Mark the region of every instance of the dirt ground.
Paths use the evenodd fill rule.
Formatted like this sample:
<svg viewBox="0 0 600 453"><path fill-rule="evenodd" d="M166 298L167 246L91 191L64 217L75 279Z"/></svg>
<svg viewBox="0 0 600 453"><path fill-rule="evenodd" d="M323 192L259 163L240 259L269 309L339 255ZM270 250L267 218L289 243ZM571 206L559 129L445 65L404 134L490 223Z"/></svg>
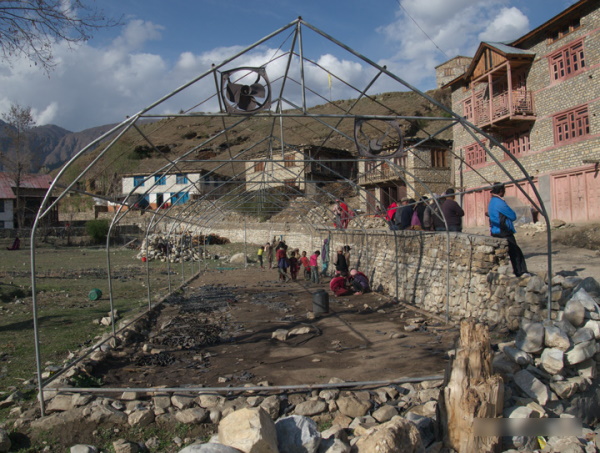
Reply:
<svg viewBox="0 0 600 453"><path fill-rule="evenodd" d="M317 290L328 288L328 279L317 286L303 280L283 284L278 282L275 270L261 270L251 267L245 270L215 271L202 274L184 293L167 304L155 321L150 338L125 349L94 373L103 378L105 385L134 387L203 385L212 387L235 386L266 381L273 385L290 385L324 383L335 377L349 381L370 381L443 374L446 362L445 352L452 346L458 332L456 328L391 302L388 297L375 293L329 299L329 312L312 319L308 315L313 309L313 295ZM292 329L307 326L309 333L291 336L285 341L272 339L272 333L278 329ZM403 326L415 322L421 326L416 332L406 332Z"/></svg>
<svg viewBox="0 0 600 453"><path fill-rule="evenodd" d="M337 298L329 297L329 312L311 320L309 315L313 308L313 296L316 291L328 288L328 278L317 286L303 280L283 284L278 282L276 270L244 269L205 272L180 294L172 299L148 326L149 336L119 352L94 373L109 387L198 386L218 387L254 384L265 381L272 385L289 385L323 383L334 377L350 381L382 380L443 374L447 360L445 352L453 346L458 334L456 327L391 301L388 296L375 293ZM553 234L553 271L565 275L600 278L600 253L596 246L600 241L600 225L566 226ZM545 272L547 268L546 234L524 231L516 237L525 254L530 272ZM271 334L279 329L291 330L300 327L308 327L308 333L291 336L285 341L273 339ZM409 333L403 327L416 323L421 327Z"/></svg>

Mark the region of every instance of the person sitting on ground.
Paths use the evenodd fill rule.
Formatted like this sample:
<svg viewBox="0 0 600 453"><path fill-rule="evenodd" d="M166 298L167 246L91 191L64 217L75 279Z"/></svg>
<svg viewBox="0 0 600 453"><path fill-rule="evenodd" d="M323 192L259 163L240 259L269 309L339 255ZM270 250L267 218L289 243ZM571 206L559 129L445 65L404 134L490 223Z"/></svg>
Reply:
<svg viewBox="0 0 600 453"><path fill-rule="evenodd" d="M347 276L348 276L347 272L342 272L335 276L330 282L330 288L333 293L335 297L339 297L348 295L353 293L347 288Z"/></svg>
<svg viewBox="0 0 600 453"><path fill-rule="evenodd" d="M368 278L365 274L353 268L350 273L351 277L351 285L354 290L354 295L360 295L364 293L370 292L370 286Z"/></svg>
<svg viewBox="0 0 600 453"><path fill-rule="evenodd" d="M16 236L11 247L7 247L7 250L20 250L20 240L18 236Z"/></svg>

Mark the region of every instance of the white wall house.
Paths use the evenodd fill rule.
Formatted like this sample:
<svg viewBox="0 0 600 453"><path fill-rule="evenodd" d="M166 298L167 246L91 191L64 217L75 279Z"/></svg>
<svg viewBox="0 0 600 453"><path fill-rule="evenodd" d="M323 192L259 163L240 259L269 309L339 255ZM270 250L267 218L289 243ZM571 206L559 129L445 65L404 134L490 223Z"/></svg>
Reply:
<svg viewBox="0 0 600 453"><path fill-rule="evenodd" d="M214 173L204 171L192 172L152 175L145 173L127 174L122 176L122 191L124 198L131 194L128 204L137 203L139 207L155 209L161 206L165 207L187 203L190 199L202 197L215 198L220 196L227 191L226 185L227 178Z"/></svg>

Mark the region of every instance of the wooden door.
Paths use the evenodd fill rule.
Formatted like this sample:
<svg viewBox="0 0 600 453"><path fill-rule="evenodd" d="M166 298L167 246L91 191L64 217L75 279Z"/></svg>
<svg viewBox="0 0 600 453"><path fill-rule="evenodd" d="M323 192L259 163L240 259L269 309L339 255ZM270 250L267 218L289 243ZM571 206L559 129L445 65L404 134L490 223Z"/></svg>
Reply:
<svg viewBox="0 0 600 453"><path fill-rule="evenodd" d="M594 169L585 173L586 186L587 190L587 206L588 220L596 220L600 219L600 172Z"/></svg>

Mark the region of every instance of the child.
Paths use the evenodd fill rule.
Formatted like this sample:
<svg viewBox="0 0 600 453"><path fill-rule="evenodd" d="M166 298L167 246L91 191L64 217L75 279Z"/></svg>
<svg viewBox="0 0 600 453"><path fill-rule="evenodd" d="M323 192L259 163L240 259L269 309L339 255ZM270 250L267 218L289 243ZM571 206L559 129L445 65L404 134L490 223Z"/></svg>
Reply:
<svg viewBox="0 0 600 453"><path fill-rule="evenodd" d="M334 277L330 282L330 288L333 293L335 297L345 296L353 293L347 287L347 278L348 274L344 271Z"/></svg>
<svg viewBox="0 0 600 453"><path fill-rule="evenodd" d="M311 274L311 282L314 283L320 283L319 277L318 260L318 259L320 255L320 251L316 250L313 255L311 255L309 262L310 262Z"/></svg>
<svg viewBox="0 0 600 453"><path fill-rule="evenodd" d="M298 259L296 257L296 252L292 251L290 255L289 264L290 270L290 274L293 281L295 281L298 273L299 267Z"/></svg>
<svg viewBox="0 0 600 453"><path fill-rule="evenodd" d="M303 265L304 269L304 278L307 282L311 279L311 275L310 262L306 251L302 251L302 255L300 258L300 263Z"/></svg>
<svg viewBox="0 0 600 453"><path fill-rule="evenodd" d="M257 253L258 258L261 269L264 270L263 257L264 250L264 246L260 246Z"/></svg>
<svg viewBox="0 0 600 453"><path fill-rule="evenodd" d="M287 268L289 267L287 255L286 248L282 247L277 249L276 256L278 268L279 278L280 281L286 282L290 279L287 273Z"/></svg>

